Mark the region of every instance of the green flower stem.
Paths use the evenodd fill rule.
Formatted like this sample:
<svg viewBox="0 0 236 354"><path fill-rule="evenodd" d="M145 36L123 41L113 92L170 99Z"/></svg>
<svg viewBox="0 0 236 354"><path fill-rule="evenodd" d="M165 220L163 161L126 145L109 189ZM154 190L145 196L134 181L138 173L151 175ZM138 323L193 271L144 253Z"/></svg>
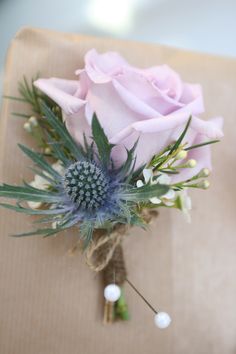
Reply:
<svg viewBox="0 0 236 354"><path fill-rule="evenodd" d="M118 301L116 302L115 307L115 317L116 319L121 318L119 319L124 320L126 321L130 319L130 316L128 310L128 306L125 299L124 293L124 289L122 287L121 290L121 295Z"/></svg>
<svg viewBox="0 0 236 354"><path fill-rule="evenodd" d="M34 127L31 134L36 141L38 146L43 148L44 147L48 146L47 145L45 142L45 141L43 133L41 126L36 126L38 127Z"/></svg>
<svg viewBox="0 0 236 354"><path fill-rule="evenodd" d="M155 166L154 165L153 171L155 171L164 168L164 167L167 168L171 169L174 162L175 162L175 158L180 151L183 150L186 144L187 143L179 145L172 153L171 153L164 158L160 163ZM168 165L168 163L170 160L171 162Z"/></svg>

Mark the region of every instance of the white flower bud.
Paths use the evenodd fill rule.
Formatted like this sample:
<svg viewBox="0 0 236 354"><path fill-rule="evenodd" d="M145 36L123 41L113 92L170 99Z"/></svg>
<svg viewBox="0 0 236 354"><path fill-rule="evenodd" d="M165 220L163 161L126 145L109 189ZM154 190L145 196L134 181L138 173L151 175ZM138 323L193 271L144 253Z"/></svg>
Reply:
<svg viewBox="0 0 236 354"><path fill-rule="evenodd" d="M186 167L193 168L197 165L197 161L193 159L191 159L187 161L186 166Z"/></svg>
<svg viewBox="0 0 236 354"><path fill-rule="evenodd" d="M29 121L30 124L32 124L32 126L37 127L38 125L38 121L36 117L32 116L31 116L28 121Z"/></svg>
<svg viewBox="0 0 236 354"><path fill-rule="evenodd" d="M28 206L32 209L39 209L43 204L44 203L40 202L27 201Z"/></svg>
<svg viewBox="0 0 236 354"><path fill-rule="evenodd" d="M202 178L207 177L210 175L210 170L206 168L204 168L199 172L198 176L199 178L204 177Z"/></svg>
<svg viewBox="0 0 236 354"><path fill-rule="evenodd" d="M57 171L60 175L63 175L65 171L65 169L62 164L61 161L57 160L59 161L56 161L56 162L52 164L52 168Z"/></svg>
<svg viewBox="0 0 236 354"><path fill-rule="evenodd" d="M54 229L57 229L58 225L58 222L56 221L54 221L51 226L53 230Z"/></svg>
<svg viewBox="0 0 236 354"><path fill-rule="evenodd" d="M198 187L204 189L208 189L210 185L209 181L208 180L205 180L201 181L198 185Z"/></svg>
<svg viewBox="0 0 236 354"><path fill-rule="evenodd" d="M137 188L143 187L144 183L143 184L142 180L138 180L136 183Z"/></svg>
<svg viewBox="0 0 236 354"><path fill-rule="evenodd" d="M186 158L187 156L187 151L183 150L182 150L176 155L175 159L177 160L181 160Z"/></svg>
<svg viewBox="0 0 236 354"><path fill-rule="evenodd" d="M30 123L29 122L25 122L24 125L24 129L29 133L33 132L32 131L32 128Z"/></svg>
<svg viewBox="0 0 236 354"><path fill-rule="evenodd" d="M51 152L51 151L50 147L46 147L44 150L45 155L46 154L50 154Z"/></svg>

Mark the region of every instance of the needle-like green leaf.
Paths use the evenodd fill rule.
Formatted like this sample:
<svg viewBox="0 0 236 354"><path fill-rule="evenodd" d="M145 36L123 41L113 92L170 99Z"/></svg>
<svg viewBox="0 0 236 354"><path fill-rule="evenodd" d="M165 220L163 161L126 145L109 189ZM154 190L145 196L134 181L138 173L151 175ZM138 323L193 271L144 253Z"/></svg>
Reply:
<svg viewBox="0 0 236 354"><path fill-rule="evenodd" d="M43 113L46 117L47 120L50 125L57 133L60 137L65 147L67 147L73 156L78 160L83 160L84 158L84 153L83 149L80 145L75 143L75 142L71 136L68 132L64 124L59 120L48 106L43 102L41 104Z"/></svg>
<svg viewBox="0 0 236 354"><path fill-rule="evenodd" d="M118 170L118 176L120 176L120 178L123 178L130 173L130 175L128 179L128 181L131 179L133 172L132 170L131 172L132 166L134 167L133 163L135 159L134 155L136 147L137 147L138 141L140 139L138 139L130 150L126 149L127 153L127 158L123 165L121 167L119 172Z"/></svg>
<svg viewBox="0 0 236 354"><path fill-rule="evenodd" d="M5 197L11 199L20 200L33 201L47 203L60 202L62 199L60 195L56 193L47 191L40 190L32 187L33 188L29 188L26 186L15 186L4 184L0 186L0 197Z"/></svg>
<svg viewBox="0 0 236 354"><path fill-rule="evenodd" d="M172 147L169 152L169 155L171 155L179 146L182 142L187 132L191 122L192 118L191 116L190 116L184 129L180 136Z"/></svg>
<svg viewBox="0 0 236 354"><path fill-rule="evenodd" d="M52 176L57 179L60 179L61 177L59 173L51 167L51 165L44 159L43 155L30 149L25 146L21 144L18 144L18 145L23 152L39 167L43 170L47 172Z"/></svg>
<svg viewBox="0 0 236 354"><path fill-rule="evenodd" d="M39 229L24 233L22 233L11 235L13 237L21 237L37 235L43 235L41 236L46 237L51 236L60 232L64 231L65 230L60 228L54 229L50 228L47 228L43 229Z"/></svg>
<svg viewBox="0 0 236 354"><path fill-rule="evenodd" d="M22 207L20 204L14 205L9 204L5 203L0 203L0 207L1 206L8 209L13 210L20 213L24 213L30 215L56 215L65 213L68 209L61 208L49 209L33 209Z"/></svg>
<svg viewBox="0 0 236 354"><path fill-rule="evenodd" d="M211 141L206 142L199 144L193 145L184 149L187 151L201 147L212 144L217 143L221 140L213 140Z"/></svg>
<svg viewBox="0 0 236 354"><path fill-rule="evenodd" d="M168 192L169 188L169 186L168 185L158 184L159 183L151 185L146 185L142 187L138 188L132 188L123 193L122 194L122 199L126 200L127 201L137 201L135 202L142 201L146 201L154 197L160 197Z"/></svg>
<svg viewBox="0 0 236 354"><path fill-rule="evenodd" d="M114 146L114 145L109 143L108 139L104 132L103 128L101 126L96 114L93 115L92 124L92 132L94 140L98 149L100 159L104 165L104 166L108 166L110 162L110 157L111 151Z"/></svg>

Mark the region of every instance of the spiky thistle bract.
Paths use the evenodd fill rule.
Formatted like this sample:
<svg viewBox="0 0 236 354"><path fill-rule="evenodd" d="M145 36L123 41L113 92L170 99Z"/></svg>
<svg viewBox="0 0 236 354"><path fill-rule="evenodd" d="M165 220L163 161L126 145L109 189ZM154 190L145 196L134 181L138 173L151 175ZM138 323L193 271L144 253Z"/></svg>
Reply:
<svg viewBox="0 0 236 354"><path fill-rule="evenodd" d="M135 185L135 177L137 173L135 169L135 150L137 143L127 153L127 158L121 167L115 167L111 157L111 153L114 146L109 141L102 128L95 113L92 120L92 141L88 142L88 137L84 136L84 144L80 145L74 142L63 123L43 101L41 107L43 118L50 127L47 132L47 139L50 143L53 156L60 161L64 168L63 176L55 170L47 159L39 152L34 151L23 145L19 145L22 151L33 161L37 168L35 172L48 181L50 188L43 190L36 188L25 182L22 186L14 186L6 184L0 185L0 196L17 200L16 205L1 203L2 206L19 212L41 216L37 222L42 225L46 223L48 227L41 227L33 231L19 234L14 236L23 236L38 235L49 236L65 230L75 225L79 225L79 234L84 239L86 244L91 240L94 229L101 228L111 229L118 223L143 226L143 222L139 214L137 206L142 202L148 201L153 195L160 197L168 191L169 186L160 184L146 185L138 189ZM43 207L36 211L23 205L25 201L43 202ZM52 224L57 225L53 229Z"/></svg>

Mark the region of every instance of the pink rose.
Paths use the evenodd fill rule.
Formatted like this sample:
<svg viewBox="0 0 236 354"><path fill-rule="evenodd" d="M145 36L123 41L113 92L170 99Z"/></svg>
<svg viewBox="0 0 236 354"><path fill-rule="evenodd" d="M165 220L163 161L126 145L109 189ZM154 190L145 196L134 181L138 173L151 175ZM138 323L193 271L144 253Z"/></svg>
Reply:
<svg viewBox="0 0 236 354"><path fill-rule="evenodd" d="M202 92L200 85L184 83L178 74L166 65L157 66L145 69L139 69L128 64L118 53L110 52L103 54L98 54L94 48L85 55L85 69L75 71L80 80L67 80L54 78L37 80L34 85L50 97L62 108L67 129L77 142L83 143L83 133L90 135L90 129L92 117L95 111L111 143L117 144L113 152L113 159L118 165L126 159L125 147L130 149L139 136L139 141L136 152L137 156L136 167L149 162L152 156L177 139L183 130L190 115L192 115L192 122L185 139L189 146L222 137L222 131L223 119L219 117L206 121L200 119L196 116L204 112ZM200 171L203 167L211 168L210 147L206 146L189 151L188 158L193 158L197 160L197 166L192 169L183 169L176 179L183 180L191 177Z"/></svg>

